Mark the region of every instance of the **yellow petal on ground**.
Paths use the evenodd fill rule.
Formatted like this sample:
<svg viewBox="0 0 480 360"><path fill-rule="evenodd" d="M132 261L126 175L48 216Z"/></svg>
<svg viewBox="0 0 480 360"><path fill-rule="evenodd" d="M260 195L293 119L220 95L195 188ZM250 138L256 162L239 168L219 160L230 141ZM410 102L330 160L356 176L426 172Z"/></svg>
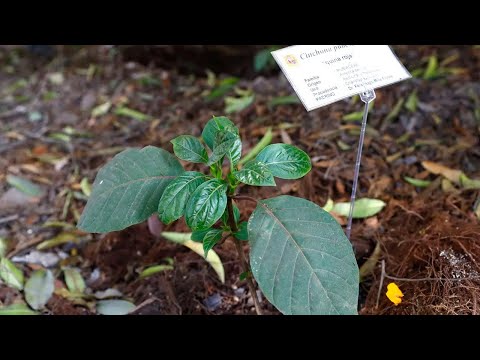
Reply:
<svg viewBox="0 0 480 360"><path fill-rule="evenodd" d="M402 292L399 288L395 283L390 283L387 287L387 291L386 295L390 301L392 301L394 304L396 306L402 302L402 297L404 296Z"/></svg>

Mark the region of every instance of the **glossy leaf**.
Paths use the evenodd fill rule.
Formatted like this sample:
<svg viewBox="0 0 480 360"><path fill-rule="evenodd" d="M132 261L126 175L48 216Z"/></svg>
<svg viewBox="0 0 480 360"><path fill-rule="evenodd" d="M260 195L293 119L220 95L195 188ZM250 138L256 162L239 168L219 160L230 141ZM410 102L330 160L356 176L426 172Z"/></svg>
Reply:
<svg viewBox="0 0 480 360"><path fill-rule="evenodd" d="M306 175L311 170L312 166L310 158L305 152L294 146L286 144L273 144L268 146L263 150L260 153L256 158L256 160L263 162L275 177L286 179L298 179Z"/></svg>
<svg viewBox="0 0 480 360"><path fill-rule="evenodd" d="M214 228L206 228L208 229L194 231L191 236L191 240L198 242L203 242L203 240L206 234Z"/></svg>
<svg viewBox="0 0 480 360"><path fill-rule="evenodd" d="M225 181L217 179L212 179L199 186L191 196L187 204L185 215L187 225L194 231L208 228L215 224L220 218L225 210L227 201L227 194L226 196L227 184Z"/></svg>
<svg viewBox="0 0 480 360"><path fill-rule="evenodd" d="M2 307L0 307L0 316L5 315L38 315L38 313L30 309L26 304L20 303L16 303L8 306Z"/></svg>
<svg viewBox="0 0 480 360"><path fill-rule="evenodd" d="M165 150L149 146L142 149L128 149L117 155L106 165L100 170L93 185L93 190L78 224L78 228L84 231L102 233L121 230L135 224L143 222L157 210L159 201L168 184L184 172L182 166L174 156Z"/></svg>
<svg viewBox="0 0 480 360"><path fill-rule="evenodd" d="M208 165L211 165L221 160L224 156L228 156L231 160L233 164L237 164L240 159L241 155L241 147L242 149L241 141L238 135L227 131L219 131L216 136L213 151L209 158Z"/></svg>
<svg viewBox="0 0 480 360"><path fill-rule="evenodd" d="M365 198L356 201L355 204L353 214L353 218L358 219L367 218L375 215L379 213L386 205L386 203L380 200L376 199L371 199ZM349 216L350 208L350 202L344 202L340 203L336 203L332 211L337 214L343 216Z"/></svg>
<svg viewBox="0 0 480 360"><path fill-rule="evenodd" d="M332 216L315 204L306 200L289 196L281 196L259 202L248 223L248 231L251 248L250 259L252 273L268 300L284 314L296 314L300 315L311 314L325 315L336 314L356 314L359 291L359 271L351 244L345 235L341 227Z"/></svg>
<svg viewBox="0 0 480 360"><path fill-rule="evenodd" d="M237 224L240 219L240 211L238 207L234 204L233 205L233 209L235 222L236 222ZM221 218L224 225L228 226L229 225L228 220L229 222L229 218L228 209L225 209L224 213L223 213Z"/></svg>
<svg viewBox="0 0 480 360"><path fill-rule="evenodd" d="M172 142L175 155L180 159L194 163L208 163L208 155L206 150L204 147L196 137L187 135L182 135L170 141Z"/></svg>
<svg viewBox="0 0 480 360"><path fill-rule="evenodd" d="M266 164L260 161L256 160L252 160L246 164L242 169L233 173L236 179L242 183L254 186L276 186L276 184L272 173L269 169Z"/></svg>
<svg viewBox="0 0 480 360"><path fill-rule="evenodd" d="M199 255L203 257L204 254L203 245L200 243L190 240L192 234L188 233L183 233L165 232L161 234L165 238L173 242L181 244L186 247L190 249ZM223 284L225 281L225 273L223 265L221 260L214 250L210 250L205 260L210 264Z"/></svg>
<svg viewBox="0 0 480 360"><path fill-rule="evenodd" d="M209 121L206 125L202 133L202 138L209 148L213 150L216 137L217 133L222 130L228 130L231 132L238 134L239 132L235 125L228 118L224 117L215 117Z"/></svg>
<svg viewBox="0 0 480 360"><path fill-rule="evenodd" d="M234 233L234 237L239 240L244 241L248 241L248 233L247 229L248 227L248 223L246 222L241 222L238 226L238 231Z"/></svg>
<svg viewBox="0 0 480 360"><path fill-rule="evenodd" d="M52 295L54 291L54 276L50 270L41 269L34 272L32 274L26 283L24 291L25 295L25 299L32 309L38 310L44 307Z"/></svg>
<svg viewBox="0 0 480 360"><path fill-rule="evenodd" d="M69 268L65 268L64 270L65 282L69 291L73 293L76 293L83 294L86 288L85 282L82 276L78 270L77 269Z"/></svg>
<svg viewBox="0 0 480 360"><path fill-rule="evenodd" d="M207 258L209 251L221 240L223 231L220 229L214 229L210 231L204 236L203 243L204 257Z"/></svg>
<svg viewBox="0 0 480 360"><path fill-rule="evenodd" d="M166 188L160 200L158 207L158 211L159 217L164 224L169 224L183 216L188 201L193 193L200 185L206 181L206 177L204 174L197 172L185 172L170 183Z"/></svg>
<svg viewBox="0 0 480 360"><path fill-rule="evenodd" d="M4 281L7 286L14 288L18 290L22 290L24 283L24 276L22 270L16 267L14 263L7 258L3 257L0 261L0 278Z"/></svg>
<svg viewBox="0 0 480 360"><path fill-rule="evenodd" d="M121 300L103 300L98 302L96 308L98 313L102 315L126 315L135 309L135 305L129 301Z"/></svg>

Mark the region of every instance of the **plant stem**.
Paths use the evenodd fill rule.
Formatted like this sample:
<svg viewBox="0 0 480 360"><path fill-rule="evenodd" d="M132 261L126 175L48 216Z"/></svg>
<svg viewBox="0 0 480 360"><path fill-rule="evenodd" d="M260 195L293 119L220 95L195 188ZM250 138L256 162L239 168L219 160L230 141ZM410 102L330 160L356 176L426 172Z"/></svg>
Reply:
<svg viewBox="0 0 480 360"><path fill-rule="evenodd" d="M258 203L258 201L252 197L246 196L234 196L233 199L236 200L240 200L240 201L242 200L249 201L253 202Z"/></svg>
<svg viewBox="0 0 480 360"><path fill-rule="evenodd" d="M241 242L237 239L233 237L234 242L241 262L242 267L244 272L248 274L246 278L247 284L252 297L257 315L262 315L262 311L260 305L252 278L250 275L250 268L245 256L244 250L243 250ZM229 218L229 224L231 229L234 233L238 231L238 227L235 221L233 207L233 202L231 197L228 197L227 202L227 206Z"/></svg>

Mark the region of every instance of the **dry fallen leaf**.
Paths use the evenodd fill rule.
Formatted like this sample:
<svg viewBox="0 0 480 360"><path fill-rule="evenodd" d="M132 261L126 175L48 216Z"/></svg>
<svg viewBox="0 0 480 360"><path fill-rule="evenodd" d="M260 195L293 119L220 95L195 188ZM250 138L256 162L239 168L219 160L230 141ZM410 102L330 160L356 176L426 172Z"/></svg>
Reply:
<svg viewBox="0 0 480 360"><path fill-rule="evenodd" d="M421 163L423 167L430 172L436 175L441 175L447 179L454 183L460 183L460 177L463 171L451 169L441 164L429 161L425 161Z"/></svg>

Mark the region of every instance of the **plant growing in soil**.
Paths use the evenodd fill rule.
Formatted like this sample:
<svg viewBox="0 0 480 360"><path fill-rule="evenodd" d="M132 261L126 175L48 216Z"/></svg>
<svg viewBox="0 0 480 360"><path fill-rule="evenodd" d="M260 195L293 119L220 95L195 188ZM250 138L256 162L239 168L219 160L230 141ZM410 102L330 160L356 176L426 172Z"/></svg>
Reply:
<svg viewBox="0 0 480 360"><path fill-rule="evenodd" d="M311 160L305 152L294 146L285 144L259 145L242 160L242 144L238 129L227 117L214 117L207 124L202 133L203 144L197 137L182 135L172 140L175 155L182 160L207 165L210 170L208 174L194 171L185 171L179 161L170 152L151 146L140 149L127 149L116 156L100 170L93 185L93 191L77 226L84 231L102 233L121 230L144 221L157 212L162 223L169 224L184 216L187 224L192 231L192 240L202 242L205 255L215 246L228 239L234 240L244 272L241 277L246 278L257 312L262 313L255 292L254 278L268 300L284 314L357 314L359 271L351 245L340 226L330 214L317 205L302 198L283 196L260 200L238 194L237 189L243 184L254 186L276 186L275 178L294 180L304 177L311 169ZM245 201L254 201L257 205L247 222L240 222L240 210L237 205ZM247 240L250 246L250 262L246 258L243 245ZM228 161L229 166L224 168L224 161Z"/></svg>

